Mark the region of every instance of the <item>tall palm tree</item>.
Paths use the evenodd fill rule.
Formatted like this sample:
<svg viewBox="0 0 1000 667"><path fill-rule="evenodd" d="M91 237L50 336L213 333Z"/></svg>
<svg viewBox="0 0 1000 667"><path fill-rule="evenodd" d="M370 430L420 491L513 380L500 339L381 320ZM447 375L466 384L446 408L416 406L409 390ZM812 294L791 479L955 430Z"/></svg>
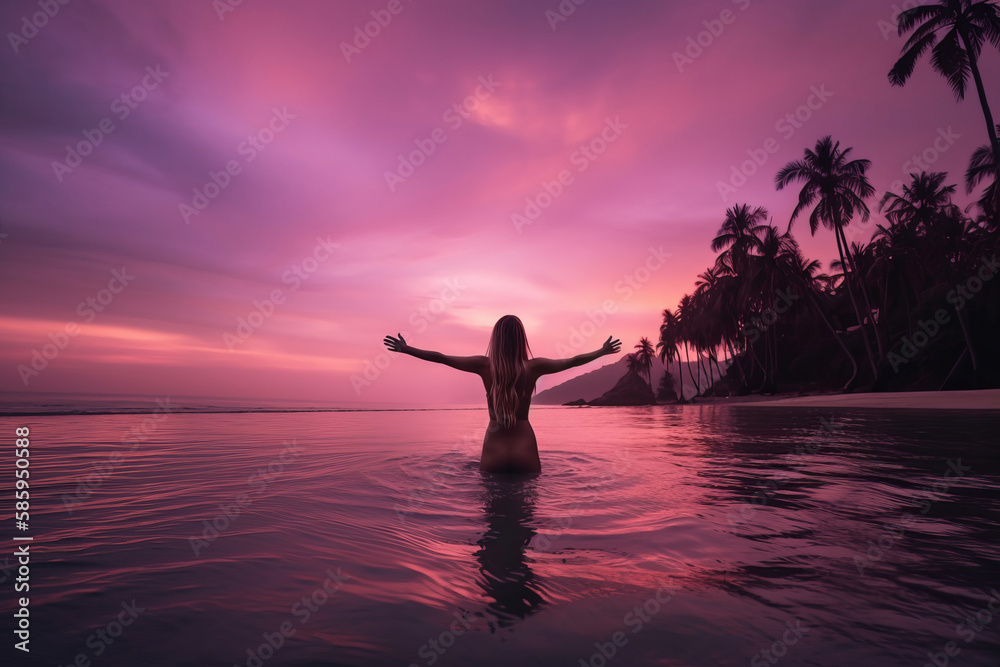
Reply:
<svg viewBox="0 0 1000 667"><path fill-rule="evenodd" d="M797 217L808 208L816 204L809 217L810 229L813 236L821 224L834 231L840 258L846 272L850 268L865 299L868 316L862 317L851 276L845 275L848 290L862 334L874 378L878 379L878 363L872 350L866 322L870 320L874 328L879 360L883 357L881 338L874 323L870 301L857 272L843 228L850 223L855 214L860 214L862 221L867 221L871 214L864 200L876 193L866 174L872 163L866 159L847 160L853 148L840 149L840 144L828 136L817 142L815 150L806 149L804 158L790 162L781 169L775 178L778 191L799 180L803 183L798 203L793 212L789 224L789 230Z"/></svg>
<svg viewBox="0 0 1000 667"><path fill-rule="evenodd" d="M727 210L725 220L711 244L711 249L715 252L724 251L719 256L716 263L717 268L724 264L728 264L739 271L741 263L752 249L759 245L758 233L762 230L768 217L768 211L762 207L751 208L745 204L733 206Z"/></svg>
<svg viewBox="0 0 1000 667"><path fill-rule="evenodd" d="M815 274L820 268L820 264L817 260L807 261L800 253L796 253L794 258L786 264L787 276L791 283L800 287L826 327L850 361L852 368L852 374L845 384L842 390L847 391L852 385L858 374L858 368L856 360L847 345L842 341L835 328L828 318L820 301L827 295L822 294L816 285L829 277Z"/></svg>
<svg viewBox="0 0 1000 667"><path fill-rule="evenodd" d="M871 242L876 257L872 268L880 277L883 287L883 296L880 308L885 313L886 331L889 341L893 338L892 324L890 317L894 304L890 303L890 287L894 287L891 300L898 302L901 298L905 318L899 318L899 325L906 331L912 331L914 326L910 305L917 302L922 288L920 282L923 265L920 254L920 232L906 224L894 223L887 227L880 225Z"/></svg>
<svg viewBox="0 0 1000 667"><path fill-rule="evenodd" d="M645 374L651 390L653 390L651 378L651 368L653 359L656 355L655 349L648 338L642 337L639 343L633 348L638 350L635 354L640 368Z"/></svg>
<svg viewBox="0 0 1000 667"><path fill-rule="evenodd" d="M696 397L701 393L700 378L701 369L699 365L699 376L696 382L691 366L690 351L692 346L697 338L697 331L699 314L699 304L693 300L690 295L685 294L681 299L675 312L677 319L678 342L683 343L688 372L694 388Z"/></svg>
<svg viewBox="0 0 1000 667"><path fill-rule="evenodd" d="M943 185L948 174L940 172L931 173L923 172L919 174L911 174L911 183L902 187L902 195L887 191L879 204L879 211L884 213L890 224L887 228L879 224L869 247L873 253L872 271L882 283L882 300L879 312L887 314L879 320L884 322L886 335L892 337L891 323L889 315L894 304L890 303L890 285L895 287L892 301L898 303L901 298L905 316L905 332L913 329L910 304L916 302L923 287L922 276L934 263L941 250L940 246L928 247L927 235L940 227L940 218L947 209L953 206L951 198L957 188L953 185Z"/></svg>
<svg viewBox="0 0 1000 667"><path fill-rule="evenodd" d="M973 77L987 126L995 169L1000 168L1000 140L986 95L978 61L985 41L1000 49L1000 9L994 0L940 0L935 4L921 5L902 12L897 20L899 37L912 30L912 34L904 45L902 55L887 75L892 85L903 86L912 74L917 61L930 48L932 52L931 67L947 79L958 100L964 100L970 72ZM938 40L938 31L944 31L944 35Z"/></svg>
<svg viewBox="0 0 1000 667"><path fill-rule="evenodd" d="M759 207L751 210L749 206L743 205L726 210L726 219L712 244L714 251L726 249L717 257L714 268L699 276L711 294L711 308L720 327L717 338L719 347L728 350L729 358L740 376L740 396L750 392L748 378L742 363L747 360L757 363L756 351L751 347L745 347L744 330L754 316L753 303L746 298L745 287L751 272L751 258L761 250L762 237L769 225L763 222L768 214L765 208ZM749 351L749 355L741 354L740 350Z"/></svg>
<svg viewBox="0 0 1000 667"><path fill-rule="evenodd" d="M745 303L740 294L740 288L748 271L747 266L751 249L759 244L759 238L752 236L752 243L735 242L717 261L715 267L708 269L698 276L695 294L707 316L704 336L710 363L714 363L721 380L726 376L719 362L719 356L727 350L731 361L737 357L733 345L740 340L741 322L746 311ZM741 391L747 387L745 374L741 366L736 363L741 382ZM755 235L763 226L755 226ZM742 268L734 269L733 263Z"/></svg>
<svg viewBox="0 0 1000 667"><path fill-rule="evenodd" d="M786 286L786 277L799 252L798 246L789 232L781 235L774 226L766 225L760 236L760 245L757 253L749 257L750 271L745 284L747 299L755 299L762 311L773 313L778 289ZM764 385L773 393L777 383L777 362L779 350L776 323L764 329L765 367L765 378Z"/></svg>
<svg viewBox="0 0 1000 667"><path fill-rule="evenodd" d="M703 289L695 291L692 296L692 307L689 311L695 316L688 321L688 340L693 346L697 356L699 385L700 388L702 371L704 366L707 385L702 394L711 389L713 380L711 362L717 331L715 314L713 310L712 295Z"/></svg>
<svg viewBox="0 0 1000 667"><path fill-rule="evenodd" d="M992 242L985 229L978 228L972 220L963 215L959 206L944 207L926 233L923 246L922 266L927 273L929 282L943 283L951 286L968 278L978 267L978 262L988 248L991 253L995 251L998 239L994 234ZM974 373L978 374L979 361L972 333L969 308L952 304L963 335ZM977 239L983 241L986 245L977 245Z"/></svg>
<svg viewBox="0 0 1000 667"><path fill-rule="evenodd" d="M659 359L666 364L668 369L671 362L676 360L678 364L678 376L680 381L679 392L679 401L684 402L683 387L683 377L680 359L679 342L679 322L677 316L669 309L664 309L662 313L663 321L660 327L660 336L656 347Z"/></svg>
<svg viewBox="0 0 1000 667"><path fill-rule="evenodd" d="M992 221L992 227L1000 226L1000 220L997 219L1000 214L1000 172L993 152L990 146L981 146L974 151L970 161L970 165L965 175L967 193L971 194L980 184L992 179L991 183L987 186L983 196L978 203L987 219ZM997 125L997 133L1000 134L1000 125Z"/></svg>

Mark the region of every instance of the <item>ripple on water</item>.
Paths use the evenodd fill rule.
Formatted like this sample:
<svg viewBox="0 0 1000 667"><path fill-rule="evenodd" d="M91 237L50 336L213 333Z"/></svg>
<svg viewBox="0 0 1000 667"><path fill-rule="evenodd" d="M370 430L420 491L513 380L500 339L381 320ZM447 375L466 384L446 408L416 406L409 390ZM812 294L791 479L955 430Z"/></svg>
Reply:
<svg viewBox="0 0 1000 667"><path fill-rule="evenodd" d="M587 657L625 623L626 615L667 583L676 594L648 623L657 631L632 634L621 664L745 664L797 618L813 630L787 664L917 664L950 640L965 614L984 608L999 569L995 546L1000 530L1000 466L995 451L996 416L874 413L694 408L602 410L539 410L533 417L544 470L534 478L515 480L480 473L471 442L482 436L482 412L368 413L257 415L172 415L151 436L96 478L92 491L68 512L61 499L120 448L121 435L142 421L137 416L35 418L30 426L43 444L31 462L40 477L33 501L39 576L31 585L41 622L52 628L38 658L57 664L69 662L123 601L135 599L151 611L109 650L107 664L239 664L265 633L290 620L299 632L266 666L317 664L427 664L417 651L461 616L471 628L442 659L442 664L547 664ZM347 582L304 623L292 611L296 602L320 589L330 573L343 572ZM961 665L987 665L1000 650L996 634L986 630L962 648ZM951 458L972 467L962 477L944 476ZM301 451L282 464L280 454L292 441ZM232 516L225 513L243 494L250 501ZM794 453L805 442L813 453Z"/></svg>

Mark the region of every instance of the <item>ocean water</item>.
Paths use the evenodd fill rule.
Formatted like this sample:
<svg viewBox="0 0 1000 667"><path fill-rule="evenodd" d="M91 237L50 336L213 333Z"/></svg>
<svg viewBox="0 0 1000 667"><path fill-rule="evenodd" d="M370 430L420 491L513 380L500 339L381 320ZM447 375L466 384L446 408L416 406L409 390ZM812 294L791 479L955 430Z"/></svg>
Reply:
<svg viewBox="0 0 1000 667"><path fill-rule="evenodd" d="M399 665L629 665L927 665L997 665L1000 660L1000 417L997 413L784 409L749 406L672 406L649 408L535 408L532 413L544 472L535 478L506 480L478 473L478 456L487 417L484 410L4 417L0 429L12 444L15 427L30 427L31 506L29 531L15 531L11 499L15 462L9 446L3 460L3 632L13 665ZM30 544L30 657L11 650L15 544Z"/></svg>

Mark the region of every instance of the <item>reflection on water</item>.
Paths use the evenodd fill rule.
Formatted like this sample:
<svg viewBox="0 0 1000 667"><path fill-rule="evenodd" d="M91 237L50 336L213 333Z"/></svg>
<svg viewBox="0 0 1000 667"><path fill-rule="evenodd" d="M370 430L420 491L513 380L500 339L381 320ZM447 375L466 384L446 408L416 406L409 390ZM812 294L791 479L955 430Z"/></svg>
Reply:
<svg viewBox="0 0 1000 667"><path fill-rule="evenodd" d="M509 626L540 610L545 603L540 585L526 558L525 550L537 533L532 526L536 488L535 480L510 479L483 473L483 507L487 528L478 543L481 548L475 554L482 575L479 583L490 602L489 608L500 627Z"/></svg>
<svg viewBox="0 0 1000 667"><path fill-rule="evenodd" d="M916 665L932 662L953 641L954 665L995 665L1000 651L1000 556L1000 466L996 445L1000 416L986 413L886 412L691 406L623 409L537 409L533 416L544 470L534 478L514 480L479 473L475 441L485 430L484 411L300 414L166 415L131 448L121 444L145 419L137 415L0 419L7 431L26 424L32 428L32 664L70 664L81 655L96 665L580 665L743 665L779 656L786 665ZM145 610L125 629L112 625L125 604ZM0 577L8 587L12 572L9 552ZM2 615L14 612L10 596L2 596Z"/></svg>

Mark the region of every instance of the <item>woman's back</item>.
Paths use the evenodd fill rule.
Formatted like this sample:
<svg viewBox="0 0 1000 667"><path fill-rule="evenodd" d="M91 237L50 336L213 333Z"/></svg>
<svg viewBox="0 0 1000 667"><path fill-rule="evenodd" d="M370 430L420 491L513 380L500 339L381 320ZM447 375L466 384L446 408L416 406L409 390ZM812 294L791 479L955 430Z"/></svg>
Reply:
<svg viewBox="0 0 1000 667"><path fill-rule="evenodd" d="M515 413L516 421L504 427L497 418L492 395L493 377L488 371L482 375L486 391L490 422L485 435L480 467L481 471L495 473L538 473L541 469L535 433L528 420L531 398L539 373L539 365L532 359L525 364L525 371L516 388L517 404Z"/></svg>
<svg viewBox="0 0 1000 667"><path fill-rule="evenodd" d="M516 419L526 421L529 417L529 413L531 397L537 377L530 377L530 373L523 378L516 392L517 400ZM491 422L498 420L493 401L492 392L493 381L491 376L488 373L483 376L484 387L486 391L487 405Z"/></svg>

